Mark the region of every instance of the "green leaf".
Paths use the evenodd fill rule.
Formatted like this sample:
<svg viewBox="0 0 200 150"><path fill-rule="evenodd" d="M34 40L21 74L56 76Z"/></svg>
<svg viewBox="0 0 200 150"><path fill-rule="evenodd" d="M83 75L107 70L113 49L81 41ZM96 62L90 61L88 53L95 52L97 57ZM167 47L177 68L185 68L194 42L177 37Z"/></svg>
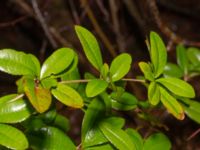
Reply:
<svg viewBox="0 0 200 150"><path fill-rule="evenodd" d="M177 100L168 93L164 88L160 87L161 97L161 101L163 104L171 114L175 117L180 120L183 120L185 116L184 113L184 111L182 107L177 101Z"/></svg>
<svg viewBox="0 0 200 150"><path fill-rule="evenodd" d="M4 50L0 50L0 71L2 71L9 74L16 75L37 75L38 73L38 65L36 65L36 58L31 55L26 54L22 52L20 52L10 49L2 49Z"/></svg>
<svg viewBox="0 0 200 150"><path fill-rule="evenodd" d="M177 62L181 69L183 70L184 74L187 74L188 70L188 59L186 54L186 50L184 46L182 45L178 45L176 48Z"/></svg>
<svg viewBox="0 0 200 150"><path fill-rule="evenodd" d="M57 114L54 121L52 125L64 131L65 132L69 131L70 127L70 124L69 119L62 115Z"/></svg>
<svg viewBox="0 0 200 150"><path fill-rule="evenodd" d="M175 64L171 63L167 63L164 69L164 73L163 73L165 77L173 77L180 78L184 76L182 75L184 75L182 70Z"/></svg>
<svg viewBox="0 0 200 150"><path fill-rule="evenodd" d="M159 86L155 83L157 82L151 82L148 88L148 98L149 102L153 105L157 105L160 101L160 93Z"/></svg>
<svg viewBox="0 0 200 150"><path fill-rule="evenodd" d="M191 63L196 66L198 66L200 63L200 50L198 48L190 47L189 49L188 47L187 54L188 58Z"/></svg>
<svg viewBox="0 0 200 150"><path fill-rule="evenodd" d="M52 89L51 93L52 91L52 93L55 97L57 99L64 104L71 107L76 108L82 108L84 104L83 105L83 100L79 94L79 93L69 86L62 84L58 84L57 88L56 89Z"/></svg>
<svg viewBox="0 0 200 150"><path fill-rule="evenodd" d="M100 70L103 65L102 57L101 54L99 46L97 41L93 34L85 28L84 28L80 26L76 25L75 28L76 33L83 47L84 52L86 56L89 61L96 69L100 71Z"/></svg>
<svg viewBox="0 0 200 150"><path fill-rule="evenodd" d="M135 96L127 92L125 92L119 97L118 98L117 93L113 92L111 95L112 101L112 107L118 110L122 110L124 111L131 110L137 107L138 100L137 99Z"/></svg>
<svg viewBox="0 0 200 150"><path fill-rule="evenodd" d="M140 134L135 130L131 128L127 128L129 129L126 129L126 132L130 137L132 141L136 148L136 150L142 150L143 148L143 140Z"/></svg>
<svg viewBox="0 0 200 150"><path fill-rule="evenodd" d="M98 126L99 126L100 129L104 135L117 149L124 150L136 150L136 148L132 141L131 140L129 136L126 132L121 129L116 128L105 121L101 121Z"/></svg>
<svg viewBox="0 0 200 150"><path fill-rule="evenodd" d="M33 55L32 54L28 54L29 58L31 59L35 66L35 68L34 66L35 72L38 78L40 75L40 70L41 68L39 60Z"/></svg>
<svg viewBox="0 0 200 150"><path fill-rule="evenodd" d="M91 147L86 148L83 150L115 150L115 148L112 148L114 147L110 144L104 143L106 144L103 144Z"/></svg>
<svg viewBox="0 0 200 150"><path fill-rule="evenodd" d="M8 148L13 149L19 150L23 150L28 148L28 142L24 134L19 130L9 125L1 124L0 125L0 145L2 145Z"/></svg>
<svg viewBox="0 0 200 150"><path fill-rule="evenodd" d="M3 123L14 123L21 122L25 120L31 115L32 111L32 110L26 101L22 99L22 96L24 95L11 94L9 95L7 95L0 98L0 122Z"/></svg>
<svg viewBox="0 0 200 150"><path fill-rule="evenodd" d="M48 127L43 127L37 131L29 133L28 136L28 140L29 138L30 145L33 150L65 150L67 149L72 150L76 150L76 147L69 137L63 132L60 130L54 127L52 127L46 126Z"/></svg>
<svg viewBox="0 0 200 150"><path fill-rule="evenodd" d="M101 121L105 122L116 128L121 129L125 124L125 119L120 117L110 117L106 118L102 120Z"/></svg>
<svg viewBox="0 0 200 150"><path fill-rule="evenodd" d="M185 104L182 105L187 116L193 120L200 124L200 116L199 118L200 114L200 103L195 101L189 100L189 102L188 106L184 105Z"/></svg>
<svg viewBox="0 0 200 150"><path fill-rule="evenodd" d="M163 72L167 61L167 53L166 48L162 40L158 34L154 32L151 32L150 35L150 45L151 49L150 52L151 60L153 64L154 70L155 78L159 77Z"/></svg>
<svg viewBox="0 0 200 150"><path fill-rule="evenodd" d="M80 76L78 68L77 68L72 71L73 72L68 73L61 77L62 82L63 81L78 80L80 79ZM68 83L67 85L75 89L77 89L79 84L80 83Z"/></svg>
<svg viewBox="0 0 200 150"><path fill-rule="evenodd" d="M170 150L171 148L171 144L169 140L164 134L160 133L157 133L152 135L146 139L144 145L143 150Z"/></svg>
<svg viewBox="0 0 200 150"><path fill-rule="evenodd" d="M162 84L164 86L170 91L175 94L179 96L191 98L195 97L195 93L194 90L192 86L186 82L177 78L174 78L171 77L167 78L161 78L156 80L156 82L158 82Z"/></svg>
<svg viewBox="0 0 200 150"><path fill-rule="evenodd" d="M69 67L71 63L72 63L75 56L75 52L72 49L68 48L61 48L57 50L54 53L46 59L42 66L40 75L40 79L42 79L48 77L52 75L54 75L58 74L62 72Z"/></svg>
<svg viewBox="0 0 200 150"><path fill-rule="evenodd" d="M121 54L114 59L111 64L110 69L110 73L112 81L114 82L121 79L122 78L128 73L131 67L131 65L132 59L130 55L126 53L122 53L124 54Z"/></svg>
<svg viewBox="0 0 200 150"><path fill-rule="evenodd" d="M52 78L46 78L42 80L41 81L42 88L43 87L46 89L51 89L52 87L56 87L58 83L56 79Z"/></svg>
<svg viewBox="0 0 200 150"><path fill-rule="evenodd" d="M94 79L90 81L89 81L86 87L86 94L88 97L92 97L96 96L104 91L105 91L108 86L108 83L106 81L99 79Z"/></svg>
<svg viewBox="0 0 200 150"><path fill-rule="evenodd" d="M89 105L85 113L82 124L82 128L81 135L82 141L83 143L89 134L87 133L92 129L93 129L94 126L97 120L99 120L103 115L104 117L105 111L105 106L103 102L98 99L93 99L91 103Z"/></svg>
<svg viewBox="0 0 200 150"><path fill-rule="evenodd" d="M40 113L42 113L46 111L50 107L52 99L51 94L49 90L41 87L41 86L36 84L34 80L31 78L26 78L24 81L24 90L26 95L34 108Z"/></svg>
<svg viewBox="0 0 200 150"><path fill-rule="evenodd" d="M110 78L109 80L109 67L107 63L104 63L104 64L101 69L101 76L105 81L109 82Z"/></svg>
<svg viewBox="0 0 200 150"><path fill-rule="evenodd" d="M140 69L143 73L145 77L145 79L150 80L148 81L153 81L154 79L154 77L152 69L150 65L145 62L140 62L139 65Z"/></svg>

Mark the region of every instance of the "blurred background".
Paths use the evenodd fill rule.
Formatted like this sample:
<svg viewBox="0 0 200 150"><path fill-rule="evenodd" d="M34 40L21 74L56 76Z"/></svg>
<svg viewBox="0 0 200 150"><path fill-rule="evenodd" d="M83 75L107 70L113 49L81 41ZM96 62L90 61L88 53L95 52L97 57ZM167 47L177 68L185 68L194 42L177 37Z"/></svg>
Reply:
<svg viewBox="0 0 200 150"><path fill-rule="evenodd" d="M175 49L176 45L181 43L187 46L200 47L200 0L0 0L0 49L10 48L34 54L38 57L41 63L56 49L62 47L72 47L79 55L79 66L82 74L87 71L96 73L94 69L89 65L83 53L82 48L75 34L74 25L78 24L87 28L96 36L100 45L105 62L110 63L115 56L121 53L126 52L131 54L133 58L132 70L129 74L129 77L134 78L141 73L138 67L138 61L149 61L149 56L145 41L148 36L150 31L156 31L164 39L168 52L168 60L172 62L176 62L176 54ZM160 112L155 110L148 110L159 119L159 123L154 125L150 122L136 118L136 111L122 112L118 113L127 119L127 126L142 128L141 132L144 137L149 135L151 132L160 130L166 133L173 144L173 150L200 150L200 138L198 134L190 138L193 133L198 132L199 125L186 118L183 122L175 119L170 115L165 112ZM79 143L80 137L80 129L83 113L78 110L70 110L58 104L58 110L70 118L72 126L70 134L77 143ZM14 77L0 72L0 96L16 91L15 81L19 77ZM139 99L146 100L146 91L144 87L138 83L128 85L128 90L136 95ZM200 83L198 78L194 78L191 82L195 89L197 94L197 98L200 97Z"/></svg>

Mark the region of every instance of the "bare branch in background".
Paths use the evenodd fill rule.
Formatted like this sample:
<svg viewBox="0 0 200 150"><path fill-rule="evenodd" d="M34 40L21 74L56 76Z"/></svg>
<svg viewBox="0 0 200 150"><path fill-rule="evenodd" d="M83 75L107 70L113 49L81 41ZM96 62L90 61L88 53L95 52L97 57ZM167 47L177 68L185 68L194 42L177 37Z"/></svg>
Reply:
<svg viewBox="0 0 200 150"><path fill-rule="evenodd" d="M45 34L47 37L49 41L53 47L53 48L57 48L58 46L56 42L53 38L49 30L49 28L44 18L41 13L36 0L31 0L33 8L37 17L37 18L39 21L45 33Z"/></svg>

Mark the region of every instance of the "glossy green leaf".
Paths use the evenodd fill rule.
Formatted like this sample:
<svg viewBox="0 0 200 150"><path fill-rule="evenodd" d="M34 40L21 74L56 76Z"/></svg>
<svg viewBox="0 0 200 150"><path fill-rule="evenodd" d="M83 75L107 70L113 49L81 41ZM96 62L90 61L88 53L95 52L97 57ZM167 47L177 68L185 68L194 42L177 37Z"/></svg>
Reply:
<svg viewBox="0 0 200 150"><path fill-rule="evenodd" d="M154 79L153 71L150 65L145 62L140 62L139 65L140 69L143 73L145 77L145 79L150 80L148 81L153 81Z"/></svg>
<svg viewBox="0 0 200 150"><path fill-rule="evenodd" d="M37 85L33 79L31 78L26 78L24 81L24 90L26 95L34 108L40 113L42 113L46 111L50 107L52 99L50 91L47 89L40 87L40 85Z"/></svg>
<svg viewBox="0 0 200 150"><path fill-rule="evenodd" d="M31 148L34 150L65 150L67 149L72 150L76 150L76 147L69 137L63 132L60 130L54 127L52 127L46 126L48 127L43 127L37 131L36 131L29 133L28 137L30 144Z"/></svg>
<svg viewBox="0 0 200 150"><path fill-rule="evenodd" d="M149 102L153 105L157 105L160 101L160 94L159 85L155 82L151 82L148 88L148 98Z"/></svg>
<svg viewBox="0 0 200 150"><path fill-rule="evenodd" d="M122 110L124 111L131 110L137 107L138 100L137 99L135 96L127 92L125 92L119 97L117 96L115 92L114 91L111 95L112 101L112 107L118 110Z"/></svg>
<svg viewBox="0 0 200 150"><path fill-rule="evenodd" d="M52 90L51 93L52 91L52 93L56 98L57 99L64 104L71 107L75 108L79 108L83 107L83 100L81 96L80 97L79 93L69 86L62 84L58 84L57 88Z"/></svg>
<svg viewBox="0 0 200 150"><path fill-rule="evenodd" d="M41 79L41 84L43 88L47 89L51 89L52 87L56 87L57 85L58 84L56 79L52 78L46 78L42 80Z"/></svg>
<svg viewBox="0 0 200 150"><path fill-rule="evenodd" d="M188 47L187 54L188 58L191 63L196 66L198 66L200 63L200 50L196 48L192 47L190 47L189 49Z"/></svg>
<svg viewBox="0 0 200 150"><path fill-rule="evenodd" d="M193 120L200 124L200 116L199 118L200 114L200 103L195 101L189 100L191 102L187 105L189 106L183 105L182 105L187 116Z"/></svg>
<svg viewBox="0 0 200 150"><path fill-rule="evenodd" d="M82 128L81 135L82 141L83 143L86 137L87 136L89 136L89 134L87 135L87 133L92 129L93 129L94 126L97 120L99 120L103 115L104 117L105 111L105 106L103 102L101 100L97 99L93 99L91 103L89 105L85 113L82 124Z"/></svg>
<svg viewBox="0 0 200 150"><path fill-rule="evenodd" d="M144 145L143 150L170 150L171 148L171 142L169 140L164 134L160 133L156 133L148 137L145 141Z"/></svg>
<svg viewBox="0 0 200 150"><path fill-rule="evenodd" d="M72 71L73 72L68 73L61 77L62 82L63 81L78 80L80 79L80 76L78 68L77 68ZM67 83L67 85L75 89L77 89L79 84L80 83Z"/></svg>
<svg viewBox="0 0 200 150"><path fill-rule="evenodd" d="M1 124L0 125L0 145L2 145L8 148L18 150L24 150L28 148L28 142L24 134L19 130L9 125Z"/></svg>
<svg viewBox="0 0 200 150"><path fill-rule="evenodd" d="M184 76L182 75L184 75L182 70L175 64L171 63L167 63L164 69L164 73L163 73L165 77L173 77L180 78Z"/></svg>
<svg viewBox="0 0 200 150"><path fill-rule="evenodd" d="M179 96L191 98L195 97L195 93L193 87L188 83L184 81L177 78L174 78L171 77L167 78L162 78L155 80L160 83L164 86L170 91L175 94Z"/></svg>
<svg viewBox="0 0 200 150"><path fill-rule="evenodd" d="M103 144L91 147L86 148L83 150L115 150L115 148L110 144L104 143L106 144Z"/></svg>
<svg viewBox="0 0 200 150"><path fill-rule="evenodd" d="M150 53L151 59L154 69L155 78L159 77L163 72L167 61L167 53L166 48L162 40L158 34L154 32L151 32L150 35L150 46L151 48Z"/></svg>
<svg viewBox="0 0 200 150"><path fill-rule="evenodd" d="M83 145L83 147L88 147L95 146L107 143L110 142L107 139L100 130L98 126L98 124L99 122L94 125L92 129L88 131L84 142ZM125 122L126 121L122 118L118 117L108 117L110 118L106 118L101 121L103 121L109 123L110 125L120 129L124 126Z"/></svg>
<svg viewBox="0 0 200 150"><path fill-rule="evenodd" d="M42 66L40 76L41 79L48 77L51 75L55 75L60 73L62 72L69 67L70 64L72 63L75 56L75 52L72 49L68 48L61 48L57 50L54 53L46 59Z"/></svg>
<svg viewBox="0 0 200 150"><path fill-rule="evenodd" d="M87 147L99 146L99 145L109 142L105 136L103 134L97 125L94 125L87 133L85 139L83 143L83 149L87 149Z"/></svg>
<svg viewBox="0 0 200 150"><path fill-rule="evenodd" d="M180 120L183 120L185 116L184 113L184 111L182 107L173 96L170 95L164 88L160 87L161 97L161 101L163 104L171 114L175 117Z"/></svg>
<svg viewBox="0 0 200 150"><path fill-rule="evenodd" d="M0 98L0 122L3 123L14 123L21 122L25 120L31 115L32 111L31 107L29 106L27 102L23 99L22 98L23 95L11 94L9 95L7 95Z"/></svg>
<svg viewBox="0 0 200 150"><path fill-rule="evenodd" d="M60 129L61 130L63 130L65 132L69 131L70 127L70 124L69 119L62 115L57 114L54 121L52 125Z"/></svg>
<svg viewBox="0 0 200 150"><path fill-rule="evenodd" d="M181 69L183 70L184 74L187 74L188 70L188 60L185 47L182 45L178 45L176 48L177 62Z"/></svg>
<svg viewBox="0 0 200 150"><path fill-rule="evenodd" d="M41 68L39 60L33 55L32 54L28 54L29 58L30 59L31 59L35 66L34 65L35 72L38 78L40 75L40 70Z"/></svg>
<svg viewBox="0 0 200 150"><path fill-rule="evenodd" d="M103 99L103 101L105 105L105 110L107 114L110 114L112 110L110 109L112 108L111 99L107 92L102 92L99 96L102 101Z"/></svg>
<svg viewBox="0 0 200 150"><path fill-rule="evenodd" d="M105 91L108 86L108 83L106 81L98 79L94 79L90 81L89 81L86 87L86 94L88 97L92 97L96 96L104 91Z"/></svg>
<svg viewBox="0 0 200 150"><path fill-rule="evenodd" d="M92 65L98 70L100 71L100 70L103 65L102 57L101 54L99 46L97 41L93 34L85 28L84 28L80 26L76 25L75 28L76 33L83 47L83 49L87 58Z"/></svg>
<svg viewBox="0 0 200 150"><path fill-rule="evenodd" d="M110 81L109 74L109 67L107 63L104 63L104 64L101 69L101 76L105 81L109 82Z"/></svg>
<svg viewBox="0 0 200 150"><path fill-rule="evenodd" d="M129 129L126 129L126 132L130 137L132 141L136 148L136 150L142 150L143 148L143 140L140 134L135 130L131 128L127 128Z"/></svg>
<svg viewBox="0 0 200 150"><path fill-rule="evenodd" d="M114 82L121 79L122 78L128 73L131 67L132 59L130 55L126 53L122 53L113 60L110 67L110 73L112 81Z"/></svg>
<svg viewBox="0 0 200 150"><path fill-rule="evenodd" d="M33 55L29 55L22 52L20 52L10 49L2 49L4 50L0 50L0 71L2 71L9 74L16 75L37 75L38 73L38 66L36 66L36 60L35 56L33 59Z"/></svg>
<svg viewBox="0 0 200 150"><path fill-rule="evenodd" d="M105 121L101 121L99 125L98 125L100 129L104 135L117 149L124 150L136 150L136 148L129 136L126 132L121 129L116 128Z"/></svg>

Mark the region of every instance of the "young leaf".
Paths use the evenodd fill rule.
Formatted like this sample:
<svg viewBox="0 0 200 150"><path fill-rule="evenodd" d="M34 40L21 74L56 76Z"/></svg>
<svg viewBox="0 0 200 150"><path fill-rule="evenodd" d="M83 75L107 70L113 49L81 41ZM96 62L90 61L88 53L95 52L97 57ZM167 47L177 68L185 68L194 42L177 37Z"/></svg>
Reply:
<svg viewBox="0 0 200 150"><path fill-rule="evenodd" d="M129 71L131 66L132 59L130 55L126 53L122 53L124 54L121 54L114 59L111 64L110 68L110 72L111 78L113 82L117 81L124 77Z"/></svg>
<svg viewBox="0 0 200 150"><path fill-rule="evenodd" d="M152 135L146 139L144 145L143 150L162 150L160 149L165 150L170 150L171 148L171 143L167 137L163 134L161 133L157 133Z"/></svg>
<svg viewBox="0 0 200 150"><path fill-rule="evenodd" d="M51 89L52 87L56 87L58 83L56 79L54 78L53 78L49 77L51 78L46 78L42 80L41 79L41 84L43 88L47 89Z"/></svg>
<svg viewBox="0 0 200 150"><path fill-rule="evenodd" d="M53 126L58 128L64 132L65 132L69 131L70 127L70 124L69 119L62 115L58 114L57 114L54 121L52 125L53 125Z"/></svg>
<svg viewBox="0 0 200 150"><path fill-rule="evenodd" d="M81 96L80 97L79 93L69 86L62 84L58 84L57 88L52 90L51 93L52 91L52 93L55 97L57 99L64 104L71 107L75 108L79 108L83 107L83 100Z"/></svg>
<svg viewBox="0 0 200 150"><path fill-rule="evenodd" d="M94 79L90 81L89 81L86 87L86 94L88 97L92 97L96 96L101 93L108 87L108 83L106 81L98 79Z"/></svg>
<svg viewBox="0 0 200 150"><path fill-rule="evenodd" d="M88 132L92 129L93 129L94 126L97 120L98 121L103 115L104 117L105 111L105 106L103 102L98 99L93 99L91 103L89 105L85 113L82 124L82 129L81 134L82 142L84 142L86 138L86 136L91 135Z"/></svg>
<svg viewBox="0 0 200 150"><path fill-rule="evenodd" d="M1 124L0 125L0 145L2 145L10 149L23 150L28 148L28 142L24 134L19 130L9 125Z"/></svg>
<svg viewBox="0 0 200 150"><path fill-rule="evenodd" d="M180 78L184 76L182 75L184 75L182 70L175 64L171 63L167 63L164 69L164 72L163 73L165 77L171 77Z"/></svg>
<svg viewBox="0 0 200 150"><path fill-rule="evenodd" d="M190 101L189 106L183 105L185 104L182 105L187 116L193 120L200 124L200 116L199 118L200 114L200 108L199 110L200 106L200 103L195 101L189 100Z"/></svg>
<svg viewBox="0 0 200 150"><path fill-rule="evenodd" d="M107 63L104 63L104 64L101 69L101 76L105 81L109 82L110 78L109 80L109 67Z"/></svg>
<svg viewBox="0 0 200 150"><path fill-rule="evenodd" d="M186 54L186 50L184 46L182 45L178 45L176 48L177 62L181 69L183 70L184 74L187 74L188 70L188 59Z"/></svg>
<svg viewBox="0 0 200 150"><path fill-rule="evenodd" d="M32 131L32 132L28 134L28 137L30 144L31 147L35 149L33 150L42 150L40 149L47 150L65 150L67 149L72 150L76 150L76 147L69 137L63 132L60 130L54 127L52 127L46 126L48 127L43 127L37 131Z"/></svg>
<svg viewBox="0 0 200 150"><path fill-rule="evenodd" d="M159 84L158 86L156 82L151 82L148 88L148 96L149 102L153 105L157 105L159 103L160 99L160 95Z"/></svg>
<svg viewBox="0 0 200 150"><path fill-rule="evenodd" d="M130 137L132 141L136 148L136 150L142 150L143 148L143 140L140 134L135 130L131 128L127 128L129 129L126 129L126 132Z"/></svg>
<svg viewBox="0 0 200 150"><path fill-rule="evenodd" d="M80 76L78 68L75 69L69 73L66 74L61 77L62 82L63 81L72 80L76 80L80 79ZM68 83L67 85L75 89L77 89L79 85L79 83L70 83L72 84Z"/></svg>
<svg viewBox="0 0 200 150"><path fill-rule="evenodd" d="M171 77L167 78L161 78L156 80L156 82L158 82L162 84L164 86L170 91L175 94L179 96L191 98L195 97L195 93L194 90L192 86L186 82L177 78L174 78Z"/></svg>
<svg viewBox="0 0 200 150"><path fill-rule="evenodd" d="M104 135L117 149L124 150L136 150L136 148L132 141L131 140L129 136L126 132L121 129L116 128L105 121L101 121L98 125L100 129Z"/></svg>
<svg viewBox="0 0 200 150"><path fill-rule="evenodd" d="M31 59L35 66L34 69L37 77L41 76L40 75L40 70L41 68L39 60L33 55L32 54L28 54L29 58Z"/></svg>
<svg viewBox="0 0 200 150"><path fill-rule="evenodd" d="M153 81L154 79L154 77L151 66L145 62L140 62L139 65L140 69L143 73L145 78L146 79L150 81Z"/></svg>
<svg viewBox="0 0 200 150"><path fill-rule="evenodd" d="M25 120L31 115L32 111L32 110L25 100L23 100L21 95L13 94L9 94L11 95L7 95L0 98L0 122L3 123L14 123L21 122Z"/></svg>
<svg viewBox="0 0 200 150"><path fill-rule="evenodd" d="M69 67L70 64L72 63L75 56L75 52L72 49L68 48L61 48L57 50L54 53L46 59L42 66L40 75L40 79L42 79L48 77L53 74L54 75L58 74L62 72Z"/></svg>
<svg viewBox="0 0 200 150"><path fill-rule="evenodd" d="M101 54L99 46L97 41L93 34L85 28L84 28L80 26L76 25L75 28L76 33L83 47L84 53L85 51L86 56L89 61L96 69L100 71L100 70L103 65L102 57Z"/></svg>
<svg viewBox="0 0 200 150"><path fill-rule="evenodd" d="M193 65L198 66L200 63L200 50L196 48L193 47L189 47L191 48L188 48L187 53L188 58Z"/></svg>
<svg viewBox="0 0 200 150"><path fill-rule="evenodd" d="M168 93L164 88L160 87L161 97L161 101L163 104L171 114L177 118L177 119L182 120L184 119L185 115L184 116L184 111L182 107L177 101L177 100Z"/></svg>
<svg viewBox="0 0 200 150"><path fill-rule="evenodd" d="M167 53L166 48L162 40L158 34L154 32L151 32L150 35L150 45L151 49L150 52L151 60L153 64L155 76L155 78L159 77L163 72L167 61Z"/></svg>
<svg viewBox="0 0 200 150"><path fill-rule="evenodd" d="M33 106L39 113L42 113L46 111L50 106L52 99L51 94L49 90L41 87L38 85L36 85L35 81L31 78L26 78L24 81L24 90L26 95Z"/></svg>
<svg viewBox="0 0 200 150"><path fill-rule="evenodd" d="M38 73L38 64L36 67L36 58L32 58L34 57L32 55L28 55L22 52L20 52L10 49L2 49L4 50L0 50L0 71L2 71L9 74L16 75L37 75Z"/></svg>
<svg viewBox="0 0 200 150"><path fill-rule="evenodd" d="M137 107L138 100L137 99L135 96L127 92L125 92L119 97L115 97L117 96L115 92L114 91L111 95L112 101L112 106L114 109L126 111L131 110Z"/></svg>

